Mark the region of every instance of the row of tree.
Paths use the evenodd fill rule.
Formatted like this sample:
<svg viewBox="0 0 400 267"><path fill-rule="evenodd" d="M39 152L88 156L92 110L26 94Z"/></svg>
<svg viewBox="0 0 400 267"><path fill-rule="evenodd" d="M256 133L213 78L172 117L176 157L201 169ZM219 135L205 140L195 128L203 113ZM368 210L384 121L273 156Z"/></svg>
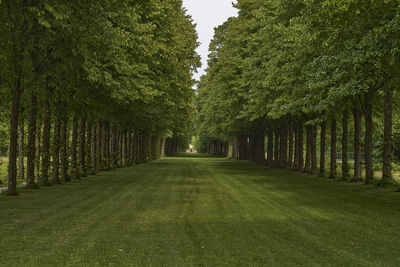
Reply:
<svg viewBox="0 0 400 267"><path fill-rule="evenodd" d="M25 179L24 160L26 149L26 185L33 188L40 184L58 183L97 171L126 166L158 158L161 153L173 154L177 151L177 147L189 142L192 135L193 99L194 95L192 73L200 64L199 57L195 51L198 45L194 23L183 8L181 0L116 1L108 0L60 1L0 0L0 107L1 133L7 132L9 142L0 144L9 148L8 193L12 195L16 194L17 175ZM20 165L17 169L18 156Z"/></svg>
<svg viewBox="0 0 400 267"><path fill-rule="evenodd" d="M393 103L400 103L398 88L399 81L400 1L380 1L358 0L341 1L327 0L273 0L269 1L253 0L237 0L238 18L231 18L215 30L214 38L210 46L208 74L202 77L197 95L198 123L199 134L202 138L203 151L209 149L216 140L233 142L232 153L242 159L249 159L258 163L281 167L288 167L324 176L326 144L330 140L330 178L336 178L338 147L341 153L342 179L349 179L349 152L354 152L354 181L362 181L362 161L365 162L365 184L373 183L374 159L381 162L382 175L379 184L385 185L394 183L392 173L393 135L399 132L399 113L393 113ZM264 141L266 136L268 140L265 160ZM341 142L337 141L339 131L341 136ZM317 171L317 160L321 165Z"/></svg>

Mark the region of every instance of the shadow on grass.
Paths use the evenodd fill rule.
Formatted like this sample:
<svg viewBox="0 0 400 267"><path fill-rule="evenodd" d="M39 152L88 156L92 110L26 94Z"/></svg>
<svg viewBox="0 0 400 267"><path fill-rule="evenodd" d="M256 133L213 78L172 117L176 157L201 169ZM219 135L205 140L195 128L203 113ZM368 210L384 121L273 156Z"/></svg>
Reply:
<svg viewBox="0 0 400 267"><path fill-rule="evenodd" d="M169 157L170 158L220 158L215 156L209 154L203 153L178 153L177 155ZM223 157L219 157L221 158Z"/></svg>

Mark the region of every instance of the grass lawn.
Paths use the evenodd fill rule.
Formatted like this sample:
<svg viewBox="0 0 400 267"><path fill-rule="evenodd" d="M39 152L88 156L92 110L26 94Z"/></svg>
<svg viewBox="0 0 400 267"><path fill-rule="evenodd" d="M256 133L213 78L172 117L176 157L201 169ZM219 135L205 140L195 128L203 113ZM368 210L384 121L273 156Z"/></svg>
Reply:
<svg viewBox="0 0 400 267"><path fill-rule="evenodd" d="M186 155L182 157L167 158L150 163L93 176L64 185L42 188L38 190L23 190L18 197L0 196L0 265L5 266L173 266L262 266L327 265L354 266L400 266L400 194L384 189L302 175L282 170L271 169L233 160Z"/></svg>

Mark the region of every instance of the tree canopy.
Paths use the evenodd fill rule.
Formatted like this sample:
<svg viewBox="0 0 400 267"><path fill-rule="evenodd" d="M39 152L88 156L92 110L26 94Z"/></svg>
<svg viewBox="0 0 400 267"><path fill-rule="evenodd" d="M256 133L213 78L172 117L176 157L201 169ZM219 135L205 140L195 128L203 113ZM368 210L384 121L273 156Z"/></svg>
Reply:
<svg viewBox="0 0 400 267"><path fill-rule="evenodd" d="M81 138L88 138L88 130L92 125L100 123L106 125L107 130L115 127L122 132L126 131L144 136L162 138L170 137L174 139L174 144L184 145L190 142L193 132L191 122L194 109L192 100L194 96L192 73L200 66L200 60L195 51L198 45L194 22L183 7L181 0L122 1L106 0L98 1L88 0L75 2L67 1L36 1L22 0L18 1L2 0L0 4L0 89L2 114L10 114L10 153L9 180L12 185L16 174L16 165L18 125L24 124L24 119L29 117L30 139L36 139L35 133L43 127L43 137L44 153L49 153L59 145L51 143L51 147L46 143L59 141L58 132L63 123L68 131L70 122L79 131L83 131ZM73 130L72 142L84 142L77 137ZM36 148L28 145L28 151Z"/></svg>
<svg viewBox="0 0 400 267"><path fill-rule="evenodd" d="M215 30L214 38L210 46L209 65L206 75L202 77L197 98L199 134L205 142L211 144L213 140L227 141L242 135L248 136L251 148L251 134L262 128L263 135L272 130L278 137L278 146L283 147L283 154L290 154L289 165L294 155L289 151L285 151L285 144L293 145L293 133L299 141L299 128L306 126L308 135L314 140L317 133L316 126L325 127L326 122L330 121L331 139L336 140L336 120L342 119L343 123L338 129L347 129L348 114L354 114L354 144L355 154L365 155L366 173L366 183L372 182L373 174L373 158L375 154L375 161L383 160L382 184L392 183L390 164L393 150L392 141L392 102L398 91L399 29L399 1L377 1L357 0L343 1L321 0L298 0L294 1L280 0L265 1L253 0L239 0L235 6L239 11L238 18L231 18ZM361 140L361 118L364 117L365 137ZM336 150L336 142L331 141L331 153ZM346 149L348 131L344 137ZM331 169L336 169L336 163L332 163ZM306 150L316 150L316 141L315 148L310 147ZM384 140L378 145L378 139ZM363 151L359 146L363 142ZM379 123L380 118L386 123ZM272 140L272 132L268 135ZM312 155L308 155L311 163ZM330 160L336 162L336 157ZM357 167L360 159L356 160ZM379 149L381 153L374 152Z"/></svg>

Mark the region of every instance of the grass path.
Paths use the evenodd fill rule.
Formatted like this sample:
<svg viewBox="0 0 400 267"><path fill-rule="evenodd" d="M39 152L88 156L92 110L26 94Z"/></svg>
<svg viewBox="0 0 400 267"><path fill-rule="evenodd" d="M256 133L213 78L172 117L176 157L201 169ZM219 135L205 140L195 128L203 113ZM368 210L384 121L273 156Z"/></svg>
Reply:
<svg viewBox="0 0 400 267"><path fill-rule="evenodd" d="M64 185L24 191L17 197L0 196L0 265L5 266L228 266L311 266L315 265L370 266L400 266L400 194L383 189L327 180L253 165L249 163L208 157L198 158L186 156L159 160L151 163L101 174Z"/></svg>

